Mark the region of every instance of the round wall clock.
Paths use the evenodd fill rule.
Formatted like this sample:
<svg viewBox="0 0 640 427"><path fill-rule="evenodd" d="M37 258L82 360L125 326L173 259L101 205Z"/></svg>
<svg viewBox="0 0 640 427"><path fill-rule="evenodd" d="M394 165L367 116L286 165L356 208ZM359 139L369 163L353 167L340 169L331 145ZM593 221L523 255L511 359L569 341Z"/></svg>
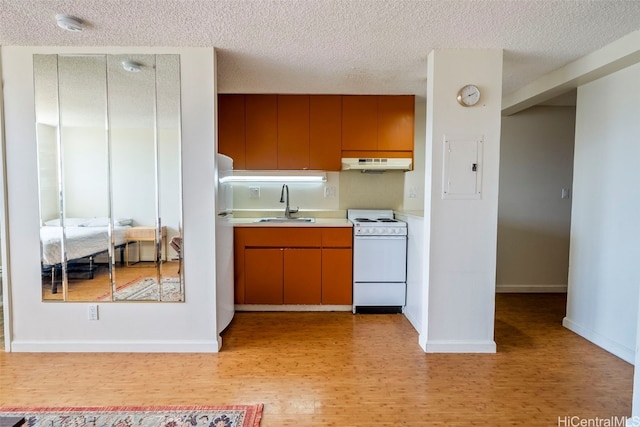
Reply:
<svg viewBox="0 0 640 427"><path fill-rule="evenodd" d="M457 97L457 101L463 106L467 107L476 105L479 101L480 97L480 91L478 87L472 84L469 84L462 87L458 92Z"/></svg>

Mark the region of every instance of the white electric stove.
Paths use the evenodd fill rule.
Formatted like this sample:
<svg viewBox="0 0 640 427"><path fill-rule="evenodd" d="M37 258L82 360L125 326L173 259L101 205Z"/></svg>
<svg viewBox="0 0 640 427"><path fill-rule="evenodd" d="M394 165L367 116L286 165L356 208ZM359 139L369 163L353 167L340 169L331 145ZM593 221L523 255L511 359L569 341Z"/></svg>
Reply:
<svg viewBox="0 0 640 427"><path fill-rule="evenodd" d="M407 227L406 223L395 219L392 210L373 210L349 209L347 215L348 220L354 224L353 269L353 312L401 312L405 305L406 293L406 271Z"/></svg>

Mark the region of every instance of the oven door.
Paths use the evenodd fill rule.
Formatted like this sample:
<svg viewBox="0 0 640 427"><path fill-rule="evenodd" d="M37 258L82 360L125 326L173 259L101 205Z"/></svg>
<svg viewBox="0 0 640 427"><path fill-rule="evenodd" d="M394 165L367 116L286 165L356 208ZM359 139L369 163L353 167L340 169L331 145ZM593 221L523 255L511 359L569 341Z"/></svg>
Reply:
<svg viewBox="0 0 640 427"><path fill-rule="evenodd" d="M406 236L362 236L356 235L354 238L353 259L354 257L353 274L354 282L406 282Z"/></svg>

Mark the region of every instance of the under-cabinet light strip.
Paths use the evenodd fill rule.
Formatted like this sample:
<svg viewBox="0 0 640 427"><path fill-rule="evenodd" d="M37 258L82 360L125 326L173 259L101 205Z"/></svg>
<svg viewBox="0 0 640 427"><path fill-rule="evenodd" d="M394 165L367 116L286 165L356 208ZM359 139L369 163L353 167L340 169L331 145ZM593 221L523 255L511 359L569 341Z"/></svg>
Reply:
<svg viewBox="0 0 640 427"><path fill-rule="evenodd" d="M228 182L302 182L306 182L310 183L315 182L317 183L322 182L326 182L326 176L322 175L297 176L293 175L289 176L275 176L241 175L235 176L227 176L219 178L219 182L223 183Z"/></svg>

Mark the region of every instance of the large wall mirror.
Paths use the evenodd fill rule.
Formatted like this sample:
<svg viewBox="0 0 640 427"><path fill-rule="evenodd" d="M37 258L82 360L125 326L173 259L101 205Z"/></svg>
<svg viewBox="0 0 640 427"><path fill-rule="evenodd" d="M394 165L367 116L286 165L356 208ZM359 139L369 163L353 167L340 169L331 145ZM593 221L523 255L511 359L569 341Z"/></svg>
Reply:
<svg viewBox="0 0 640 427"><path fill-rule="evenodd" d="M43 301L184 301L184 286L182 266L182 223L180 109L180 55L33 55L39 179L42 295Z"/></svg>

